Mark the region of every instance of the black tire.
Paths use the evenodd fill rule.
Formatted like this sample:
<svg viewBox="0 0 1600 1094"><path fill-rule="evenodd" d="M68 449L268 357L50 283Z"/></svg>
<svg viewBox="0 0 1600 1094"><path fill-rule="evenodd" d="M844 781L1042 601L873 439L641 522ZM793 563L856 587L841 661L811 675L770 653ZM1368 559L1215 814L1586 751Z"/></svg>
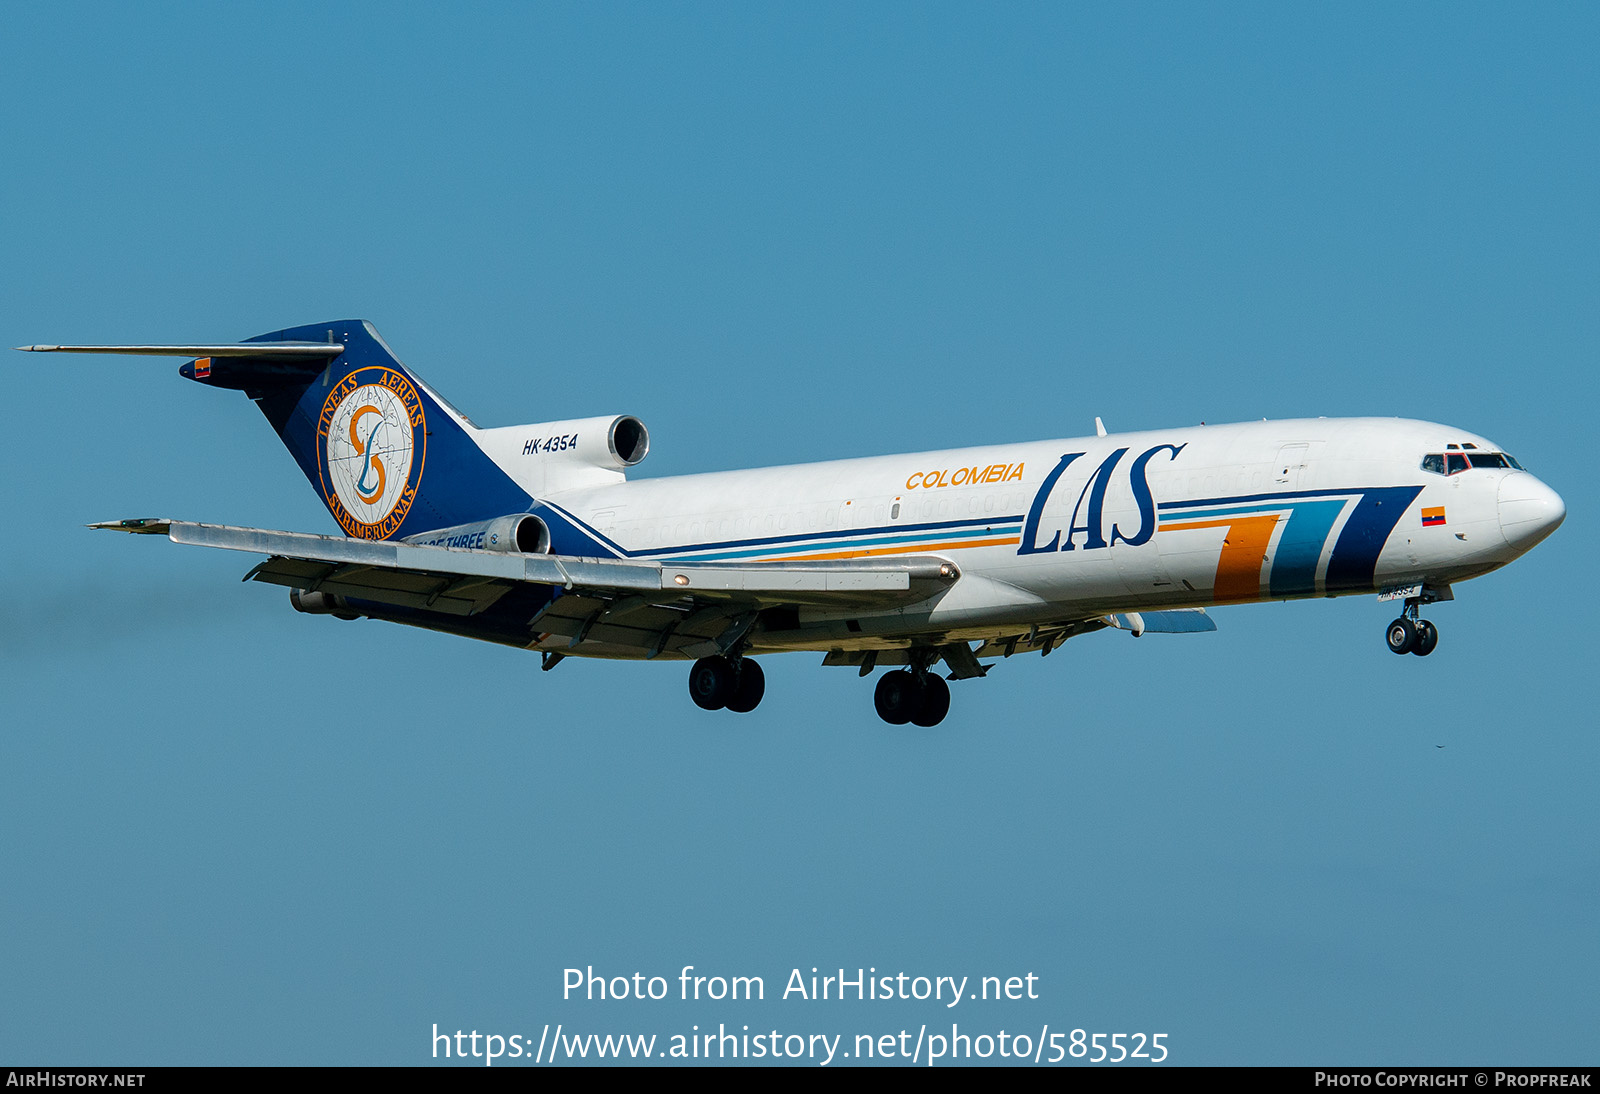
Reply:
<svg viewBox="0 0 1600 1094"><path fill-rule="evenodd" d="M924 676L922 682L921 701L917 710L911 719L914 724L924 727L936 726L942 721L948 712L950 704L950 694L948 685L943 678L935 674L929 673Z"/></svg>
<svg viewBox="0 0 1600 1094"><path fill-rule="evenodd" d="M695 661L689 676L689 692L696 705L706 710L717 710L727 706L730 699L734 696L737 684L737 674L731 661L727 657L713 656Z"/></svg>
<svg viewBox="0 0 1600 1094"><path fill-rule="evenodd" d="M910 721L920 707L921 689L919 679L907 670L893 670L881 677L875 689L874 701L877 712L884 721L894 725L903 725Z"/></svg>
<svg viewBox="0 0 1600 1094"><path fill-rule="evenodd" d="M727 709L739 713L747 713L754 710L760 703L764 695L764 673L760 665L751 658L742 658L738 664L737 683L733 694L726 703Z"/></svg>
<svg viewBox="0 0 1600 1094"><path fill-rule="evenodd" d="M1416 625L1409 618L1401 617L1389 623L1386 635L1386 640L1390 651L1400 656L1409 653L1416 647L1418 632Z"/></svg>
<svg viewBox="0 0 1600 1094"><path fill-rule="evenodd" d="M1411 652L1418 656L1429 656L1437 646L1438 640L1438 628L1428 620L1421 620L1416 624L1417 634L1416 644Z"/></svg>

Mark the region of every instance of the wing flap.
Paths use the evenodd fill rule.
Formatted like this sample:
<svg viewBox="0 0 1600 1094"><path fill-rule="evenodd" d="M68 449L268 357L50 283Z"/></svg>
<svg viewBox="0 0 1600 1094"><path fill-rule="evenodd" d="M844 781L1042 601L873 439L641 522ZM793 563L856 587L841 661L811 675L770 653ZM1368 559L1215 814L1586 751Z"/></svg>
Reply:
<svg viewBox="0 0 1600 1094"><path fill-rule="evenodd" d="M549 639L567 639L568 649L584 644L653 657L663 653L692 658L727 652L751 627L758 612L719 602L704 604L691 599L669 605L649 605L642 608L627 603L629 598L609 600L578 594L559 597L537 615L532 624L537 644L550 645Z"/></svg>
<svg viewBox="0 0 1600 1094"><path fill-rule="evenodd" d="M275 556L251 570L248 579L306 591L312 591L399 607L437 611L466 617L484 610L514 588L510 582L468 576L431 574L408 571L380 569L361 565L341 565Z"/></svg>
<svg viewBox="0 0 1600 1094"><path fill-rule="evenodd" d="M1104 618L1062 621L1033 627L1026 632L986 641L973 651L974 658L1009 657L1015 654L1039 652L1046 656L1068 638L1106 628L1108 625Z"/></svg>

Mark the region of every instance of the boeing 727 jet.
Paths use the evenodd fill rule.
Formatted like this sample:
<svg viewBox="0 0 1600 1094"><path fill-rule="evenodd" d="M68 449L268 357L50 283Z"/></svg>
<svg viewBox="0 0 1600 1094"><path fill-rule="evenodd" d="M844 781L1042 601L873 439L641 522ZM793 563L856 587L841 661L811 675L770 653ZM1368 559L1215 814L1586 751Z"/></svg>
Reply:
<svg viewBox="0 0 1600 1094"><path fill-rule="evenodd" d="M1385 638L1394 654L1429 656L1440 634L1420 610L1453 595L1453 585L1506 565L1549 535L1566 516L1562 499L1499 446L1475 433L1429 422L1373 418L1272 421L1085 437L628 481L650 447L646 426L628 414L480 429L401 363L368 322L337 320L219 345L25 346L23 350L182 356L181 376L205 386L242 391L260 407L344 533L330 536L157 519L119 520L93 526L166 535L174 541L266 555L246 576L288 588L292 607L306 613L406 624L539 651L546 671L568 657L690 660L689 694L701 708L750 712L763 700L762 654L821 651L824 665L886 670L875 685L875 709L890 724L938 725L950 707L947 681L982 678L999 658L1054 651L1067 638L1110 627L1139 634L1215 630L1206 606L1371 593L1398 606Z"/></svg>

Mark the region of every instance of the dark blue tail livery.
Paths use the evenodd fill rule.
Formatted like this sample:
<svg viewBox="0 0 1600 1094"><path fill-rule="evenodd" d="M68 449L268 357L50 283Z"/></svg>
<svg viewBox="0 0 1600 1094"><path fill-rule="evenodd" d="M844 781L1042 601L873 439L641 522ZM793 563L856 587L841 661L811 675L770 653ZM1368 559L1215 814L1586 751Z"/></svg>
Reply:
<svg viewBox="0 0 1600 1094"><path fill-rule="evenodd" d="M345 320L285 329L246 340L265 343L324 343L344 346L329 362L231 356L189 362L179 372L204 384L243 390L255 400L345 533L357 538L386 539L527 511L533 501L478 447L469 425L441 403L397 359L370 324L361 320Z"/></svg>

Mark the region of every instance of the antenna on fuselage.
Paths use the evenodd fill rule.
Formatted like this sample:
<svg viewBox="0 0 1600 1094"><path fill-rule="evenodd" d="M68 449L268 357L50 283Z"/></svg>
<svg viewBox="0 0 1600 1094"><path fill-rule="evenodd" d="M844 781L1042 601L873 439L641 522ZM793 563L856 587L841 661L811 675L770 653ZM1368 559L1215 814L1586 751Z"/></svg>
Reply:
<svg viewBox="0 0 1600 1094"><path fill-rule="evenodd" d="M1097 436L1102 437L1107 436L1107 431L1100 417L1096 415L1095 420L1095 424Z"/></svg>

